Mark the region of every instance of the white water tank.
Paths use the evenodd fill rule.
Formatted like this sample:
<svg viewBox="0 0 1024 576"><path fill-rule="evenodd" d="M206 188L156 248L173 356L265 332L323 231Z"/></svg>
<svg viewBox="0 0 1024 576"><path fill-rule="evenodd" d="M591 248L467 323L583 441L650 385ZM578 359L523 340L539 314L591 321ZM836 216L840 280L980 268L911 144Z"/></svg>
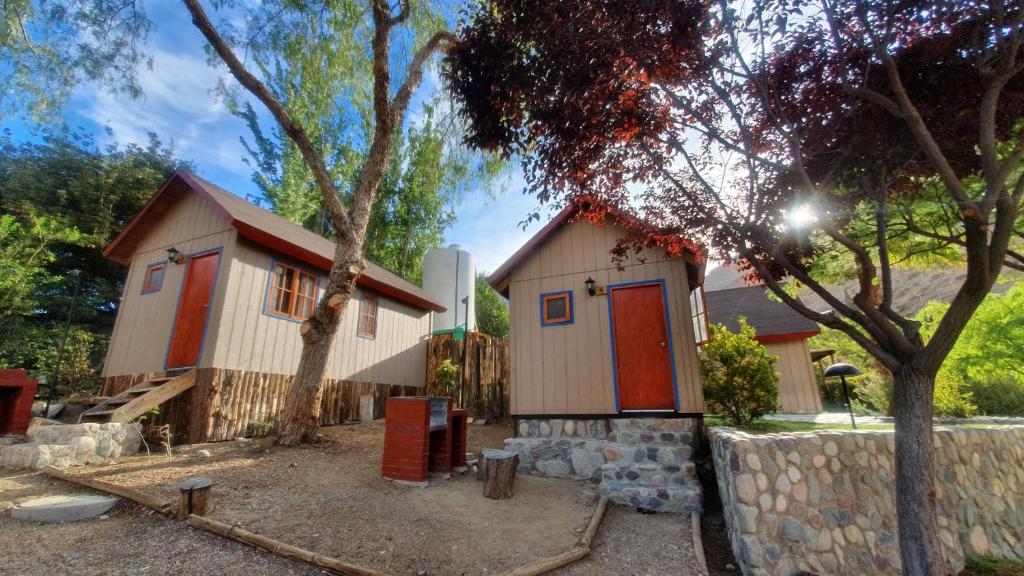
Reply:
<svg viewBox="0 0 1024 576"><path fill-rule="evenodd" d="M458 245L454 244L446 248L430 250L424 257L423 274L423 288L432 298L448 310L443 313L434 313L433 330L452 329L465 323L468 330L476 330L475 309L475 292L476 270L474 257ZM468 297L468 302L462 301Z"/></svg>

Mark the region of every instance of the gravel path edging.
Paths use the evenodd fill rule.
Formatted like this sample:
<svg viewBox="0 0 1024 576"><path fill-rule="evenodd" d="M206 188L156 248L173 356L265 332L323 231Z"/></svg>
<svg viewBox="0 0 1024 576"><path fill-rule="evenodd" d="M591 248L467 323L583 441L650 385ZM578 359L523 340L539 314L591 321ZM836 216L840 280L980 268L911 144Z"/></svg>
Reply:
<svg viewBox="0 0 1024 576"><path fill-rule="evenodd" d="M701 530L701 522L700 513L693 511L691 514L691 527L692 543L700 572L702 576L706 576L709 574L703 548L703 542Z"/></svg>

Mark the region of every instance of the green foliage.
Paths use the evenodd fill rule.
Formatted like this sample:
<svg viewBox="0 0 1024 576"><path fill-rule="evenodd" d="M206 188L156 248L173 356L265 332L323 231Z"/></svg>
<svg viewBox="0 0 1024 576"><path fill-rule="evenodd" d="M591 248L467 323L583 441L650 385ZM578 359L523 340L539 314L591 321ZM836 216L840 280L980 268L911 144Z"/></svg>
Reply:
<svg viewBox="0 0 1024 576"><path fill-rule="evenodd" d="M141 87L136 77L140 65L152 62L140 49L151 25L138 0L5 0L0 8L3 21L0 27L0 98L0 118L11 112L26 113L37 121L51 122L72 91L82 81L95 81L115 92L126 93L134 97L141 95Z"/></svg>
<svg viewBox="0 0 1024 576"><path fill-rule="evenodd" d="M977 408L972 401L972 394L959 379L940 377L936 377L933 403L936 416L943 416L965 418L972 416L977 412Z"/></svg>
<svg viewBox="0 0 1024 576"><path fill-rule="evenodd" d="M937 376L936 397L943 387L959 392L948 392L949 401L954 401L957 395L967 398L982 413L992 415L1024 415L1024 367L1020 364L1024 355L1024 284L1017 284L1003 295L989 294L977 309L947 357ZM922 334L927 338L933 334L949 305L939 302L929 302L915 317L922 323Z"/></svg>
<svg viewBox="0 0 1024 576"><path fill-rule="evenodd" d="M28 370L33 377L46 376L51 382L64 329L61 324L41 325L19 318L7 325L4 338L0 338L0 368L20 368ZM109 335L93 333L79 326L73 326L68 337L60 371L61 379L57 389L57 396L91 395L98 391L100 380L100 370L109 340Z"/></svg>
<svg viewBox="0 0 1024 576"><path fill-rule="evenodd" d="M757 342L755 329L748 325L745 318L739 317L740 329L738 334L731 333L722 325L711 325L710 330L710 340L702 347L699 359L699 368L703 386L705 401L711 412L726 416L735 426L748 424L756 418L776 412L778 405L778 375L773 368L778 358L768 354L764 346Z"/></svg>
<svg viewBox="0 0 1024 576"><path fill-rule="evenodd" d="M498 337L505 337L509 334L510 322L510 315L508 306L504 299L487 283L487 274L480 271L477 275L475 286L475 311L478 330L491 336Z"/></svg>
<svg viewBox="0 0 1024 576"><path fill-rule="evenodd" d="M437 366L435 374L437 390L445 396L457 397L458 385L460 369L459 365L453 362L449 359L445 359Z"/></svg>
<svg viewBox="0 0 1024 576"><path fill-rule="evenodd" d="M368 48L373 31L371 12L365 2L320 0L310 3L266 2L248 11L249 28L263 31L245 46L246 53L265 77L267 85L325 155L325 164L341 190L351 190L367 154L373 130L372 97L372 56ZM437 111L451 109L427 98L417 116L411 117L398 133L385 176L378 189L367 228L363 255L415 283L421 279L423 254L442 243L444 231L455 221L455 209L471 185L493 180L505 167L495 156L468 151L460 145L463 133L451 113L441 114ZM252 138L243 139L253 171L253 179L274 212L329 238L332 233L320 191L298 150L276 124L265 130L254 109L228 88L223 88L232 110L248 124ZM443 7L433 2L413 0L410 5L409 25L400 42L405 51L421 44L435 32L446 27Z"/></svg>
<svg viewBox="0 0 1024 576"><path fill-rule="evenodd" d="M125 223L134 216L174 168L183 165L153 135L147 146L97 148L90 138L66 131L44 136L40 142L14 144L8 131L0 134L0 332L0 366L26 368L35 376L42 375L52 378L57 353L74 290L74 278L67 272L81 269L81 285L61 374L60 390L64 394L94 389L122 292L125 271L102 256L102 249Z"/></svg>
<svg viewBox="0 0 1024 576"><path fill-rule="evenodd" d="M990 556L971 556L966 559L965 571L961 574L964 576L1019 576L1024 574L1024 561L1001 558Z"/></svg>
<svg viewBox="0 0 1024 576"><path fill-rule="evenodd" d="M11 206L4 209L10 213L0 213L0 327L19 316L31 315L38 309L43 292L50 290L59 279L46 267L56 259L55 244L62 242L77 242L80 237L80 233L57 217L39 213L31 206Z"/></svg>

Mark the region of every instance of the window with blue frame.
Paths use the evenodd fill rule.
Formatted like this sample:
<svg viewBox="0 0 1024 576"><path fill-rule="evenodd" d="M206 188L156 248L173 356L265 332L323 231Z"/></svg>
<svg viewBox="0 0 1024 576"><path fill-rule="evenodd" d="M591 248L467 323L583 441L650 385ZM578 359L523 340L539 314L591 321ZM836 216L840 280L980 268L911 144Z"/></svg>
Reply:
<svg viewBox="0 0 1024 576"><path fill-rule="evenodd" d="M573 323L573 294L571 290L541 294L541 322L542 326L548 326L567 325Z"/></svg>
<svg viewBox="0 0 1024 576"><path fill-rule="evenodd" d="M154 293L161 290L166 268L166 263L162 262L148 265L143 282L142 294Z"/></svg>

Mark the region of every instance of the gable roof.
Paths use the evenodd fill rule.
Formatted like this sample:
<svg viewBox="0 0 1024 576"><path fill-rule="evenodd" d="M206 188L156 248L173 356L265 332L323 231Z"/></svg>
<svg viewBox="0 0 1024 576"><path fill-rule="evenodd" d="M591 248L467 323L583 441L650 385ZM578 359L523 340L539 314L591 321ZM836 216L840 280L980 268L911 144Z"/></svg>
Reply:
<svg viewBox="0 0 1024 576"><path fill-rule="evenodd" d="M181 198L191 191L205 200L244 238L327 272L331 269L334 257L334 242L253 204L185 170L178 170L174 172L145 206L103 251L105 256L123 265L128 265L136 248L149 229L146 224L157 221ZM423 310L442 312L446 309L414 284L366 259L366 268L357 281L357 285L379 292Z"/></svg>
<svg viewBox="0 0 1024 576"><path fill-rule="evenodd" d="M705 303L709 322L724 325L731 331L735 332L739 330L738 318L742 316L746 317L748 324L756 330L758 342L767 342L805 339L820 333L820 328L815 322L803 316L784 303L769 299L763 286L746 286L742 287L705 292Z"/></svg>
<svg viewBox="0 0 1024 576"><path fill-rule="evenodd" d="M580 208L577 203L570 203L557 214L487 278L488 283L497 291L508 298L508 288L511 272L535 250L567 224L571 222L573 217L578 213ZM698 253L690 251L687 258L687 275L691 285L701 285L703 281L704 264ZM608 212L610 217L617 221L626 217L615 209L609 208Z"/></svg>

